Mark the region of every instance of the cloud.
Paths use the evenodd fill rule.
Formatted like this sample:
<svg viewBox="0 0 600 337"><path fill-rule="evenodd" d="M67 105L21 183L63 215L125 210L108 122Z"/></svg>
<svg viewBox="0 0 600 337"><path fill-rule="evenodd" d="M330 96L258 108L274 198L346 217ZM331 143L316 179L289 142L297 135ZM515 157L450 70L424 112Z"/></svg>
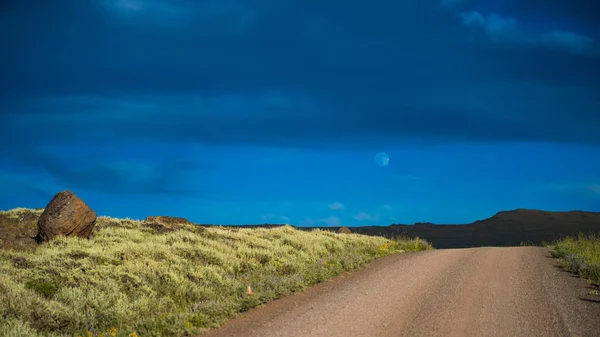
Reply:
<svg viewBox="0 0 600 337"><path fill-rule="evenodd" d="M594 126L600 121L600 115L586 112L592 107L600 109L600 103L585 91L554 90L551 96L546 88L530 87L523 91L523 86L511 85L501 90L516 101L503 101L504 113L489 112L499 108L481 105L482 113L477 110L456 110L442 106L430 109L411 107L400 109L402 113L392 114L384 110L367 114L349 111L341 113L327 102L320 102L299 93L266 92L214 95L136 95L115 97L109 96L72 96L25 100L15 105L3 115L7 132L0 133L0 144L18 144L23 147L39 144L70 144L74 138L83 142L102 141L111 139L155 141L212 145L278 146L283 147L332 148L347 147L350 140L356 148L373 147L379 144L399 144L411 139L424 138L434 142L474 140L495 141L554 141L600 143L600 135ZM481 96L492 100L496 94L490 87L490 92L480 91ZM545 128L536 127L538 118L545 118ZM567 103L576 98L579 109L572 109L575 105ZM94 129L86 129L79 126L92 124ZM574 119L573 110L579 113L579 119ZM519 115L526 109L529 115ZM548 96L547 100L538 100L543 96ZM539 111L543 116L534 115ZM226 135L222 130L229 130Z"/></svg>
<svg viewBox="0 0 600 337"><path fill-rule="evenodd" d="M546 184L544 185L545 189L557 191L568 192L575 192L580 193L591 194L590 193L595 195L600 196L600 183L595 183L558 183Z"/></svg>
<svg viewBox="0 0 600 337"><path fill-rule="evenodd" d="M591 24L600 22L600 5L597 1L583 0L523 0L504 0L493 2L493 8L497 11L504 13L512 13L520 17L529 18L548 18L553 21ZM465 0L473 6L478 4L478 0Z"/></svg>
<svg viewBox="0 0 600 337"><path fill-rule="evenodd" d="M561 32L551 29L530 33L523 15L491 15L473 11L470 0L460 5L460 10L441 10L428 1L398 2L388 4L330 1L317 4L309 1L280 2L128 0L120 5L141 13L163 6L175 6L190 19L170 20L158 28L145 14L123 19L88 1L37 2L32 8L21 4L12 12L0 14L0 32L18 32L2 36L5 53L0 53L0 146L17 143L20 150L46 143L99 142L112 138L124 142L139 139L148 141L220 145L299 147L322 149L370 148L419 141L434 143L491 141L600 143L598 103L600 59L592 53L562 53L566 45L590 45L567 26ZM530 43L493 43L488 35L516 37L508 31L524 33ZM456 14L471 13L468 29ZM365 12L371 13L367 21L359 20ZM577 52L590 48L568 47Z"/></svg>
<svg viewBox="0 0 600 337"><path fill-rule="evenodd" d="M405 182L408 181L422 180L426 179L422 176L413 174L399 173L393 173L392 176L393 180L397 181L401 181Z"/></svg>
<svg viewBox="0 0 600 337"><path fill-rule="evenodd" d="M391 205L387 204L383 206L384 209L390 211L394 210L393 209L393 207Z"/></svg>
<svg viewBox="0 0 600 337"><path fill-rule="evenodd" d="M270 213L263 216L262 217L263 220L274 221L272 220L278 221L282 221L287 224L290 222L290 218L286 216L280 216Z"/></svg>
<svg viewBox="0 0 600 337"><path fill-rule="evenodd" d="M590 184L592 185L588 185L587 188L588 189L593 192L599 195L600 195L600 184Z"/></svg>
<svg viewBox="0 0 600 337"><path fill-rule="evenodd" d="M89 153L79 153L72 147L67 153L78 153L76 156L65 155L62 151L54 151L29 148L28 151L18 151L6 152L7 154L0 163L8 165L9 171L28 171L34 174L48 174L58 185L66 186L70 189L89 189L106 193L133 194L153 194L187 196L195 196L202 195L206 186L198 187L189 179L190 175L199 172L207 172L207 166L200 163L166 156L144 161L104 158L98 158Z"/></svg>
<svg viewBox="0 0 600 337"><path fill-rule="evenodd" d="M523 18L525 20L541 20L575 24L582 23L594 25L600 22L600 5L597 1L583 0L512 0L492 1L470 0L440 0L440 4L447 8L465 10L474 8L499 13L510 13L514 16Z"/></svg>
<svg viewBox="0 0 600 337"><path fill-rule="evenodd" d="M11 192L10 194L5 196L6 199L17 198L22 195L25 196L32 196L36 199L45 202L49 202L52 197L59 191L65 189L63 185L59 184L53 179L42 173L31 174L31 172L27 173L4 171L0 170L0 185L6 190Z"/></svg>
<svg viewBox="0 0 600 337"><path fill-rule="evenodd" d="M98 0L98 2L108 13L116 16L120 19L126 20L130 22L133 21L143 20L143 22L152 22L153 24L170 22L172 23L176 20L187 19L191 13L187 8L180 3L178 4L170 1L156 0Z"/></svg>
<svg viewBox="0 0 600 337"><path fill-rule="evenodd" d="M220 32L238 33L253 26L257 19L257 12L240 1L228 0L182 1L176 2L164 0L98 0L99 4L110 14L116 15L119 19L128 21L130 23L137 23L147 25L166 24L172 27L179 27L183 24L187 26L194 24L212 25L213 30L220 25Z"/></svg>
<svg viewBox="0 0 600 337"><path fill-rule="evenodd" d="M338 202L334 202L336 203L329 204L328 207L331 210L344 210L345 208L346 207L342 204Z"/></svg>
<svg viewBox="0 0 600 337"><path fill-rule="evenodd" d="M561 30L554 30L540 36L540 42L547 45L567 49L575 53L590 53L595 51L595 41L590 37L572 32Z"/></svg>
<svg viewBox="0 0 600 337"><path fill-rule="evenodd" d="M176 8L173 4L166 2L155 0L101 0L101 4L107 7L107 8L111 8L117 11L126 13L131 12L140 12L153 10L169 12Z"/></svg>
<svg viewBox="0 0 600 337"><path fill-rule="evenodd" d="M379 221L380 217L379 213L373 216L372 216L365 212L361 212L353 216L354 219L361 222L366 221L371 222L375 222Z"/></svg>
<svg viewBox="0 0 600 337"><path fill-rule="evenodd" d="M517 20L512 17L503 17L497 14L492 13L485 17L477 11L472 11L461 13L461 19L464 25L471 27L482 27L491 35L495 37L504 37L517 33Z"/></svg>
<svg viewBox="0 0 600 337"><path fill-rule="evenodd" d="M446 7L450 7L452 8L458 5L464 4L465 0L440 0L441 5L445 6Z"/></svg>
<svg viewBox="0 0 600 337"><path fill-rule="evenodd" d="M299 226L304 227L310 227L315 226L316 222L315 220L309 217L305 217L302 221L299 222Z"/></svg>
<svg viewBox="0 0 600 337"><path fill-rule="evenodd" d="M475 29L483 29L492 41L545 46L566 51L576 54L594 54L598 52L595 40L591 37L566 30L555 30L540 32L526 29L515 17L505 16L495 13L490 13L486 16L477 11L468 11L460 13L461 22L467 27Z"/></svg>
<svg viewBox="0 0 600 337"><path fill-rule="evenodd" d="M303 220L299 222L299 226L304 227L322 226L323 225L333 227L340 226L342 222L340 218L333 216L329 216L331 217L320 218L314 219L310 217L307 217L303 219Z"/></svg>
<svg viewBox="0 0 600 337"><path fill-rule="evenodd" d="M330 217L317 219L316 223L322 223L326 225L327 226L333 227L342 225L341 224L341 219L337 217L333 216Z"/></svg>

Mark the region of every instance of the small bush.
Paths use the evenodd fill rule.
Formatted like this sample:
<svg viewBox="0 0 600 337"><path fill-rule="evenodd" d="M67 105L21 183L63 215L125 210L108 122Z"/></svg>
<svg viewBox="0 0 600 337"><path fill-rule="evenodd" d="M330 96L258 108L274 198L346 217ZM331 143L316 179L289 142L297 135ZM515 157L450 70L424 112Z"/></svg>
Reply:
<svg viewBox="0 0 600 337"><path fill-rule="evenodd" d="M28 323L23 321L19 319L10 318L0 323L0 336L29 337L37 337L39 336L36 330L29 325Z"/></svg>
<svg viewBox="0 0 600 337"><path fill-rule="evenodd" d="M580 234L577 238L567 237L555 243L552 247L551 253L552 257L560 259L562 266L567 270L583 277L600 286L600 237L593 235L585 236Z"/></svg>
<svg viewBox="0 0 600 337"><path fill-rule="evenodd" d="M44 296L48 298L54 296L58 292L59 288L54 282L48 280L40 279L36 279L32 280L25 281L25 287L34 291L39 294Z"/></svg>

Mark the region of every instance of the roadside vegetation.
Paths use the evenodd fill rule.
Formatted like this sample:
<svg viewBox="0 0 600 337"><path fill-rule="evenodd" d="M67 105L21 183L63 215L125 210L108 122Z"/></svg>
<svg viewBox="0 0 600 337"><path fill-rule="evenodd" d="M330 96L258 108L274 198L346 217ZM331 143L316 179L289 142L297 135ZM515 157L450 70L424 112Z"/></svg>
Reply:
<svg viewBox="0 0 600 337"><path fill-rule="evenodd" d="M546 241L542 241L542 242L537 244L531 241L522 241L520 244L520 246L524 246L541 247L547 247L551 244L550 243Z"/></svg>
<svg viewBox="0 0 600 337"><path fill-rule="evenodd" d="M0 336L32 337L37 336L192 336L207 328L215 327L240 313L273 299L296 292L340 274L357 268L379 257L402 252L432 249L424 240L397 238L393 240L355 234L338 234L324 230L301 231L289 226L270 228L240 228L208 227L180 224L179 230L162 233L135 220L99 217L92 239L60 238L31 249L0 249Z"/></svg>
<svg viewBox="0 0 600 337"><path fill-rule="evenodd" d="M559 259L563 267L567 270L581 276L597 286L600 285L600 236L592 234L587 236L580 234L576 238L572 237L565 238L550 245L552 249L552 256ZM597 289L594 294L598 295Z"/></svg>

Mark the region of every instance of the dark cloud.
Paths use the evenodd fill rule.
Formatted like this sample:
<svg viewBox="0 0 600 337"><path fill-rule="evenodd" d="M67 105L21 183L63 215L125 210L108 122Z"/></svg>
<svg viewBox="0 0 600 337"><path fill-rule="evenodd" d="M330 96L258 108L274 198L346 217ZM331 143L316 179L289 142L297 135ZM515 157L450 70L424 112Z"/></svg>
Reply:
<svg viewBox="0 0 600 337"><path fill-rule="evenodd" d="M598 34L598 23L600 20L600 2L592 0L528 0L526 1L512 0L506 1L496 1L499 10L511 13L531 19L562 22L567 21L576 26L583 26L593 30Z"/></svg>
<svg viewBox="0 0 600 337"><path fill-rule="evenodd" d="M220 1L180 1L142 0L90 2L61 0L52 2L25 1L0 15L1 45L6 52L0 55L1 116L5 131L0 138L6 144L19 141L23 148L35 148L41 143L97 142L112 139L140 138L213 144L243 144L277 146L362 146L379 142L393 143L413 139L428 139L436 141L548 141L600 144L599 121L600 59L596 54L574 53L566 49L544 44L500 43L479 31L465 26L457 12L441 6L438 0L407 2L324 1L233 1L225 8ZM501 8L491 7L489 2L464 2L458 11L474 11L486 6L504 16L514 15L526 28L529 10L541 6L537 1L508 2ZM563 10L574 21L597 29L581 9ZM559 2L535 13L551 22L566 2ZM570 32L573 24L561 28ZM79 173L64 171L75 178Z"/></svg>
<svg viewBox="0 0 600 337"><path fill-rule="evenodd" d="M11 176L4 176L0 175L0 185L3 185L3 190L11 193L6 193L0 196L0 200L4 201L5 198L10 203L16 202L15 197L26 195L33 196L36 200L46 201L50 200L56 191L52 191L43 187L41 187L39 182L23 179L19 180ZM7 202L2 202L3 206Z"/></svg>
<svg viewBox="0 0 600 337"><path fill-rule="evenodd" d="M187 173L204 174L210 170L208 166L199 163L166 156L162 158L153 158L145 163L128 160L112 160L108 158L98 158L75 151L64 151L60 154L43 151L32 148L14 146L12 152L4 152L5 156L0 165L5 171L33 175L45 173L54 179L55 185L94 190L105 193L128 194L151 194L189 196L200 196L204 193L204 189L199 189L188 181L183 181L178 178L185 177ZM9 185L20 186L32 191L39 196L47 196L50 192L30 181L19 181L13 180Z"/></svg>
<svg viewBox="0 0 600 337"><path fill-rule="evenodd" d="M507 0L500 1L486 0L440 0L441 4L461 10L474 10L482 12L495 12L504 15L514 16L525 20L546 22L551 25L553 21L559 23L569 22L577 25L588 24L592 27L598 28L597 24L600 17L600 5L597 1L591 0Z"/></svg>

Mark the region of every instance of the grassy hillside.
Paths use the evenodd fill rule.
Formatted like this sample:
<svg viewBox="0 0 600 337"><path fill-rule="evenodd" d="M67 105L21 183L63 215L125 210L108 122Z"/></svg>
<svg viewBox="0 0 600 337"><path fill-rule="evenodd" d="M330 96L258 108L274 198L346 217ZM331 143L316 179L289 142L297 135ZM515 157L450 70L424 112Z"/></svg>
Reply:
<svg viewBox="0 0 600 337"><path fill-rule="evenodd" d="M600 285L600 236L594 235L580 235L574 238L569 237L555 243L552 247L552 256L560 259L561 263L566 269L583 277L589 280L596 285Z"/></svg>
<svg viewBox="0 0 600 337"><path fill-rule="evenodd" d="M206 227L181 224L178 231L161 233L139 221L99 217L91 240L62 238L30 249L0 248L0 316L3 320L0 330L0 336L180 336L193 335L205 328L214 327L239 313L272 299L301 290L308 286L356 268L378 257L399 252L423 250L431 247L418 240L391 240L354 234L339 234L318 230L306 232L288 226L269 229ZM0 226L9 227L14 219L20 227L31 227L34 218L23 217L27 210L0 212ZM249 286L253 294L246 294Z"/></svg>

